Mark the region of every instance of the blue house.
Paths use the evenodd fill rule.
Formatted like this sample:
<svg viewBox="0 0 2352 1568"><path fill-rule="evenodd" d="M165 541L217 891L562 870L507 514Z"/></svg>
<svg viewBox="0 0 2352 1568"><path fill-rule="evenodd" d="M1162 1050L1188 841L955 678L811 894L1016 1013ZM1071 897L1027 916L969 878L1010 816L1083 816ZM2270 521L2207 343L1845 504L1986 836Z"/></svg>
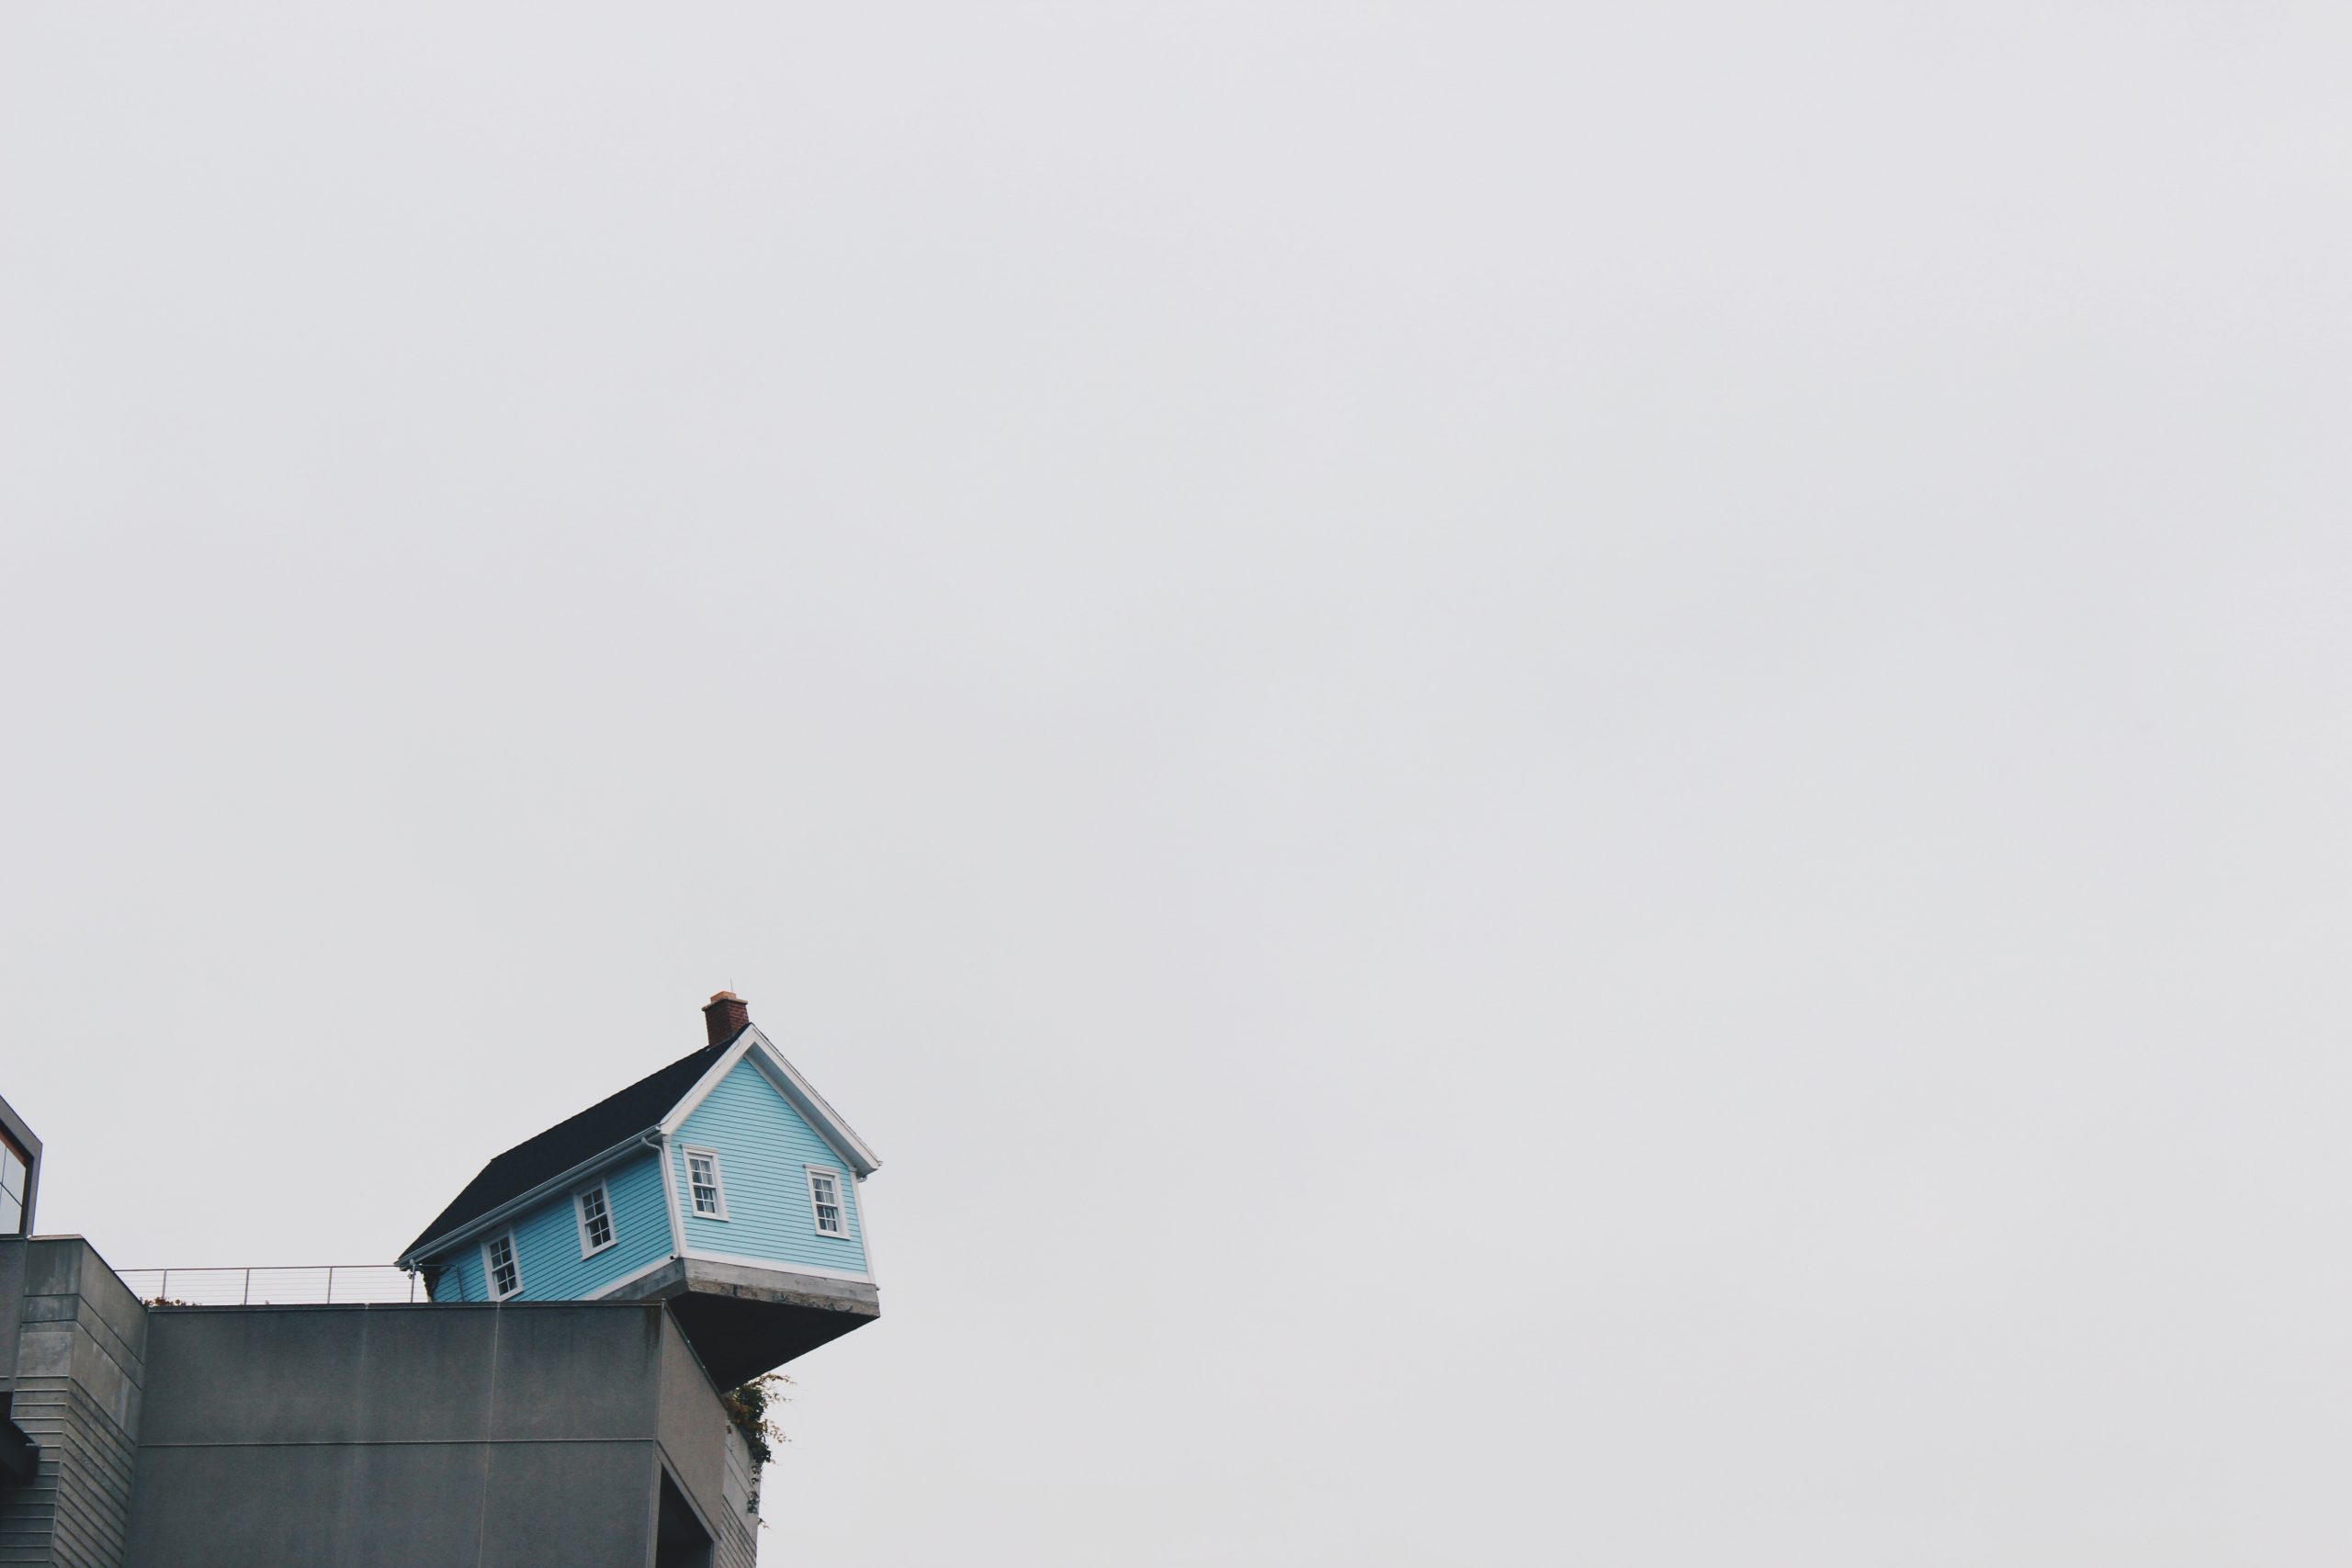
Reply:
<svg viewBox="0 0 2352 1568"><path fill-rule="evenodd" d="M877 1317L878 1302L857 1187L880 1164L870 1149L751 1020L743 999L721 991L705 1008L707 1044L493 1158L401 1256L401 1267L422 1271L435 1302L665 1300L719 1386L733 1386Z"/></svg>

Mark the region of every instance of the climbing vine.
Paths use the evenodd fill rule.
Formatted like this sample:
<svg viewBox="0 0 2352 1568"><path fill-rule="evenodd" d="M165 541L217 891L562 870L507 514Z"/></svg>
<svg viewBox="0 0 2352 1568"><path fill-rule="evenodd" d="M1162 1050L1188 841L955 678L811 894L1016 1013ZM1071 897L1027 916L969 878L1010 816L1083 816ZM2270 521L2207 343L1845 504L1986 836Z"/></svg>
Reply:
<svg viewBox="0 0 2352 1568"><path fill-rule="evenodd" d="M793 1381L784 1373L771 1372L746 1382L720 1396L732 1424L747 1441L752 1466L752 1490L745 1512L756 1515L766 1465L773 1458L775 1447L789 1440L773 1413L789 1398L779 1391Z"/></svg>

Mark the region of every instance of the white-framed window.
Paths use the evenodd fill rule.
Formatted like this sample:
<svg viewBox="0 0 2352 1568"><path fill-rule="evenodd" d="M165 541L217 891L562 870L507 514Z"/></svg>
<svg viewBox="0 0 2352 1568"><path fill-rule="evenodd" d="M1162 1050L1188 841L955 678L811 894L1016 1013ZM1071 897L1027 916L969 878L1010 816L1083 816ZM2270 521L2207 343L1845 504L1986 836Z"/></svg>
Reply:
<svg viewBox="0 0 2352 1568"><path fill-rule="evenodd" d="M816 1232L823 1235L846 1237L848 1234L842 1198L841 1177L837 1171L809 1166L806 1168Z"/></svg>
<svg viewBox="0 0 2352 1568"><path fill-rule="evenodd" d="M503 1301L519 1292L522 1283L513 1232L502 1233L483 1243L481 1250L486 1281L492 1301Z"/></svg>
<svg viewBox="0 0 2352 1568"><path fill-rule="evenodd" d="M683 1150L688 1173L692 1209L695 1216L726 1220L727 1216L718 1156L714 1151L687 1148Z"/></svg>
<svg viewBox="0 0 2352 1568"><path fill-rule="evenodd" d="M616 1236L609 1206L609 1195L605 1184L599 1183L575 1195L576 1211L582 1258L590 1257L616 1244Z"/></svg>

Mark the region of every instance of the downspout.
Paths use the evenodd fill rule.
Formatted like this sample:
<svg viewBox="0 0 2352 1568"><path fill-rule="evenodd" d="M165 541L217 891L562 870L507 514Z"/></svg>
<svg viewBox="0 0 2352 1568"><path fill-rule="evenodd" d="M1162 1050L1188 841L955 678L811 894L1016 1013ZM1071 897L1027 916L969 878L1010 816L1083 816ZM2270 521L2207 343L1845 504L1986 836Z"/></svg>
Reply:
<svg viewBox="0 0 2352 1568"><path fill-rule="evenodd" d="M667 1155L669 1140L667 1134L657 1128L640 1135L640 1141L656 1152L672 1242L672 1257L683 1258L684 1249L682 1220L673 1174Z"/></svg>

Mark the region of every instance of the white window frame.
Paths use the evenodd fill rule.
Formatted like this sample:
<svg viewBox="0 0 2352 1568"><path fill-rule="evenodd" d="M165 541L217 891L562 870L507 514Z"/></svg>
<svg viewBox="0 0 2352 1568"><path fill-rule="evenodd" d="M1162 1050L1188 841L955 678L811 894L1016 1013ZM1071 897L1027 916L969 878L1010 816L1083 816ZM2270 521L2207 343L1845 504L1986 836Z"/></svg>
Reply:
<svg viewBox="0 0 2352 1568"><path fill-rule="evenodd" d="M847 1221L848 1214L847 1184L842 1173L835 1168L805 1166L813 1225L818 1235L830 1238L851 1240ZM842 1227L837 1230L829 1230L823 1226L816 1181L820 1175L832 1182L834 1198L831 1205L837 1212Z"/></svg>
<svg viewBox="0 0 2352 1568"><path fill-rule="evenodd" d="M575 1219L583 1260L617 1245L617 1227L613 1216L611 1199L607 1183L600 1180L574 1193ZM601 1202L608 1239L600 1245L592 1243L585 1203L591 1195L598 1197Z"/></svg>
<svg viewBox="0 0 2352 1568"><path fill-rule="evenodd" d="M681 1145L681 1153L687 1179L687 1207L690 1217L725 1222L728 1216L722 1169L718 1154L707 1148ZM702 1210L696 1199L693 1173L694 1160L698 1157L707 1159L710 1166L716 1209L708 1212Z"/></svg>
<svg viewBox="0 0 2352 1568"><path fill-rule="evenodd" d="M502 1302L520 1294L524 1287L519 1251L513 1230L509 1228L484 1239L481 1247L486 1294L492 1302ZM503 1239L508 1247L515 1281L514 1289L502 1294L498 1290L492 1251L495 1245Z"/></svg>

